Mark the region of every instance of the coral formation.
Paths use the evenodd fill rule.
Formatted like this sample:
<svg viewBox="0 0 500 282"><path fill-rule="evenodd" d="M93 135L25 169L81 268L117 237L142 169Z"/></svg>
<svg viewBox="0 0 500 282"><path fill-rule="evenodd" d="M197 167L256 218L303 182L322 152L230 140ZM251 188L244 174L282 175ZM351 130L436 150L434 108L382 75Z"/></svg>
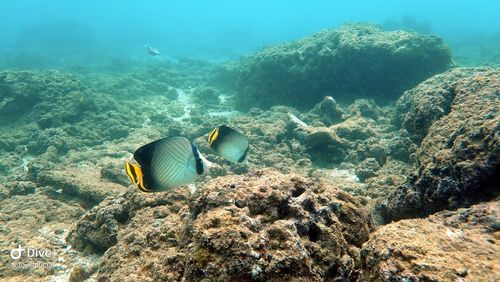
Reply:
<svg viewBox="0 0 500 282"><path fill-rule="evenodd" d="M356 169L356 174L361 181L363 181L368 178L370 178L376 175L376 172L380 169L380 165L379 164L375 158L366 158Z"/></svg>
<svg viewBox="0 0 500 282"><path fill-rule="evenodd" d="M12 124L17 122L23 127L0 133L5 148L11 151L24 152L29 155L38 155L47 154L55 157L66 154L71 149L82 148L99 145L103 142L128 137L130 127L139 126L139 122L126 116L117 114L119 106L109 94L97 93L84 86L77 78L55 71L5 71L0 74L0 119L2 123Z"/></svg>
<svg viewBox="0 0 500 282"><path fill-rule="evenodd" d="M277 281L307 277L311 281L321 281L325 279L354 279L358 276L360 263L359 247L366 241L372 224L368 211L355 198L327 183L294 175L284 175L272 170L258 170L244 175L219 177L206 183L188 202L185 189L155 197L132 191L120 197L104 201L79 221L69 237L71 242L80 248L108 242L105 247L109 248L102 259L98 276L105 276L120 280L182 280L192 281L207 280L260 280ZM128 216L124 221L121 214L128 211Z"/></svg>
<svg viewBox="0 0 500 282"><path fill-rule="evenodd" d="M411 137L415 142L420 143L427 134L428 130L432 123L449 113L458 90L459 84L461 84L463 79L474 77L479 77L487 75L489 68L457 68L432 77L412 89L407 91L398 99L393 118L395 124L407 130Z"/></svg>
<svg viewBox="0 0 500 282"><path fill-rule="evenodd" d="M84 90L84 86L74 77L56 71L36 72L28 71L5 71L0 73L0 120L2 124L14 122L21 118L26 114L30 114L34 106L41 102L61 98L73 92L79 92Z"/></svg>
<svg viewBox="0 0 500 282"><path fill-rule="evenodd" d="M452 211L443 211L424 219L417 219L403 220L383 226L371 234L369 241L363 245L361 252L363 267L360 281L493 281L498 280L500 253L498 245L500 229L498 223L498 216L500 212L500 205L499 201L494 201Z"/></svg>
<svg viewBox="0 0 500 282"><path fill-rule="evenodd" d="M309 112L311 113L320 116L320 120L326 125L329 126L333 124L337 123L343 120L344 111L334 98L330 96L326 96L321 103L319 103Z"/></svg>
<svg viewBox="0 0 500 282"><path fill-rule="evenodd" d="M453 82L449 92L454 93L447 102L449 108L431 123L416 153L417 168L413 176L403 185L387 197L386 201L381 206L381 210L386 220L414 217L433 213L437 211L450 208L454 209L498 196L498 181L500 153L499 140L500 119L498 115L499 107L500 71L493 69L484 69L474 70L464 69L465 73ZM417 105L427 105L429 100L442 99L447 96L440 89L435 96L424 91L421 95L414 95L413 110L418 113L411 113L407 116L418 117L413 120L432 118L426 113L434 111L428 107L429 111L422 112L423 107ZM434 78L415 89L426 89L434 82L441 83ZM461 70L453 70L451 76ZM406 95L400 99L409 99ZM422 125L422 131L427 126ZM440 103L434 103L437 107Z"/></svg>
<svg viewBox="0 0 500 282"><path fill-rule="evenodd" d="M203 86L205 87L200 87L195 90L193 94L194 96L195 101L198 103L211 105L212 104L218 104L219 102L219 97L220 93L214 88L210 87Z"/></svg>
<svg viewBox="0 0 500 282"><path fill-rule="evenodd" d="M401 93L434 74L444 71L451 65L451 53L439 37L404 31L383 31L378 25L352 24L343 26L337 30L326 30L297 41L268 47L242 61L238 73L236 101L241 108L248 109L250 105L268 108L274 105L288 105L303 109L313 106L326 96L331 96L338 100L370 97L383 100L397 98Z"/></svg>

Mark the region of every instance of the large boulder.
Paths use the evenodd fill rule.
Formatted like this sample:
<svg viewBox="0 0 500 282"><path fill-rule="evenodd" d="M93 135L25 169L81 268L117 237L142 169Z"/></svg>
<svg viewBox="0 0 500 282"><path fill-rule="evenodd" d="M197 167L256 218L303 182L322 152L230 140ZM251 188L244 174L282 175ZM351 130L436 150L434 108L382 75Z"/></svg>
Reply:
<svg viewBox="0 0 500 282"><path fill-rule="evenodd" d="M449 113L457 93L466 78L488 76L493 70L489 68L455 68L441 74L436 75L419 84L414 88L404 92L397 102L393 117L393 121L396 126L406 129L413 141L419 143L426 136L430 126L437 120Z"/></svg>
<svg viewBox="0 0 500 282"><path fill-rule="evenodd" d="M245 175L219 177L208 182L188 200L186 196L186 188L158 195L161 201L154 201L155 195L148 195L138 192L131 192L113 200L105 201L80 220L76 228L70 234L71 242L80 249L85 249L87 244L93 247L110 231L113 235L113 242L109 242L98 251L107 250L102 258L97 277L110 277L118 281L243 281L258 280L265 281L300 280L307 276L308 281L318 281L339 279L352 281L358 277L360 264L359 249L368 238L372 223L369 213L357 199L329 184L317 180L282 174L271 169L252 171ZM122 211L129 210L126 220L120 220ZM109 221L104 216L109 209ZM89 238L89 234L98 235Z"/></svg>
<svg viewBox="0 0 500 282"><path fill-rule="evenodd" d="M409 113L402 118L405 122L421 125L418 131L410 131L418 137L424 135L419 148L416 153L417 169L407 182L390 194L381 206L381 210L386 220L414 217L433 213L437 211L449 208L453 209L496 197L499 193L500 153L499 138L500 121L499 110L500 72L498 68L479 70L463 70L467 75L458 75L457 81L447 82L452 85L449 91L439 91L441 83L433 78L416 89L432 89L428 84L436 82L437 92L416 92L410 107L415 113ZM437 116L433 114L430 104L437 108L446 106ZM424 111L424 105L429 105L429 109ZM430 100L443 101L431 103Z"/></svg>
<svg viewBox="0 0 500 282"><path fill-rule="evenodd" d="M424 219L415 219L403 220L383 226L371 234L370 240L364 244L361 252L363 264L361 281L498 281L499 275L498 263L500 259L500 249L498 245L500 238L500 227L498 223L498 216L500 212L500 204L498 200L454 211L443 211Z"/></svg>
<svg viewBox="0 0 500 282"><path fill-rule="evenodd" d="M88 253L102 253L107 250L118 242L118 238L120 226L128 222L130 218L134 218L139 210L160 206L167 206L167 210L172 210L176 212L184 206L187 206L187 200L188 194L186 189L180 189L174 193L148 194L149 195L139 194L135 188L128 191L120 196L107 198L97 206L89 210L75 225L68 235L66 239L76 249Z"/></svg>
<svg viewBox="0 0 500 282"><path fill-rule="evenodd" d="M326 30L300 40L268 47L254 55L243 60L239 69L239 77L236 83L236 102L242 108L246 109L252 106L267 108L277 104L288 105L304 109L310 108L328 95L340 100L363 98L393 99L398 97L403 91L412 87L432 75L446 70L451 64L451 52L437 36L423 35L406 31L383 31L378 25L354 24L344 26L336 30Z"/></svg>

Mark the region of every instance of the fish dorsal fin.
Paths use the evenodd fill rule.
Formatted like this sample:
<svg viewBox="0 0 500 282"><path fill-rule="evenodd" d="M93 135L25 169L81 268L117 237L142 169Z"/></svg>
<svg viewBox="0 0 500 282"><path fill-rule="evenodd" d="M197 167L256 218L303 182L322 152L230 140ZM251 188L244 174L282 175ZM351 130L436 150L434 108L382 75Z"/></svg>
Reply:
<svg viewBox="0 0 500 282"><path fill-rule="evenodd" d="M227 134L231 132L235 132L237 131L225 125L221 125L219 128L219 132L222 136L223 135Z"/></svg>

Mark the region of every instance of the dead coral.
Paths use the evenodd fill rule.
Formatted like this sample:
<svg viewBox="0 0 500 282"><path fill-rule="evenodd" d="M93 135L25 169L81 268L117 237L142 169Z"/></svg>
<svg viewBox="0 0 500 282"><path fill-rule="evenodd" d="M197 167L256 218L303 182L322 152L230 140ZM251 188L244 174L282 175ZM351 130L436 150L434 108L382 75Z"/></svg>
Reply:
<svg viewBox="0 0 500 282"><path fill-rule="evenodd" d="M241 108L248 109L249 105L268 108L274 105L288 105L303 109L311 107L328 95L336 99L347 100L370 97L383 100L397 97L405 90L434 74L445 70L451 65L451 53L439 37L419 34L405 31L384 31L377 25L354 24L344 26L336 30L326 30L297 41L268 47L241 62L238 74L236 102Z"/></svg>
<svg viewBox="0 0 500 282"><path fill-rule="evenodd" d="M372 234L370 240L364 244L361 252L363 264L361 280L366 281L498 281L498 263L500 259L497 235L499 231L498 218L500 211L499 201L494 201L466 208L455 211L443 211L424 219L403 220L383 226Z"/></svg>
<svg viewBox="0 0 500 282"><path fill-rule="evenodd" d="M426 133L416 154L417 164L417 169L412 177L395 191L389 195L381 206L381 210L386 220L414 217L433 213L437 211L449 208L454 209L496 197L499 191L498 175L500 168L499 164L500 156L499 135L500 123L498 98L500 86L499 82L500 74L498 70L491 69L485 72L479 70L482 76L477 76L477 72L466 70L466 74L473 74L453 82L453 88L454 96L450 105L449 113L434 121ZM423 85L437 81L433 79Z"/></svg>
<svg viewBox="0 0 500 282"><path fill-rule="evenodd" d="M286 279L300 279L304 277L316 281L327 279L354 279L358 276L360 264L359 247L367 240L372 223L368 212L355 198L326 183L293 175L284 175L272 170L252 171L245 175L219 177L208 182L189 202L189 210L186 205L186 198L177 193L162 197L169 200L159 205L138 204L138 199L150 197L137 193L129 193L118 199L104 201L81 220L72 234L72 242L80 248L100 242L102 238L92 239L87 235L110 225L115 242L109 244L99 269L99 275L126 281L137 279L170 281L184 279L188 281L213 280L259 280L276 281ZM127 221L116 221L116 212L108 212L116 205L130 211ZM112 224L97 220L96 216L110 214ZM110 233L99 232L104 236Z"/></svg>

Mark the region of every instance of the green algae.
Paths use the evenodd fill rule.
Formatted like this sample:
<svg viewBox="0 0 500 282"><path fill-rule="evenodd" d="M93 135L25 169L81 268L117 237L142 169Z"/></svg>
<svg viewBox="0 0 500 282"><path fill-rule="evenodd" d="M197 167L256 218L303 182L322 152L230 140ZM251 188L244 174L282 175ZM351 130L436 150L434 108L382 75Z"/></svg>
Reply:
<svg viewBox="0 0 500 282"><path fill-rule="evenodd" d="M267 108L277 104L288 105L303 109L313 106L326 96L332 96L336 99L352 101L357 98L369 98L381 100L394 100L404 91L436 73L442 72L452 65L451 53L439 37L403 31L383 31L379 26L363 24L344 25L336 30L325 30L308 37L295 41L267 47L242 61L237 72L238 79L235 86L237 107L248 110L251 105Z"/></svg>

